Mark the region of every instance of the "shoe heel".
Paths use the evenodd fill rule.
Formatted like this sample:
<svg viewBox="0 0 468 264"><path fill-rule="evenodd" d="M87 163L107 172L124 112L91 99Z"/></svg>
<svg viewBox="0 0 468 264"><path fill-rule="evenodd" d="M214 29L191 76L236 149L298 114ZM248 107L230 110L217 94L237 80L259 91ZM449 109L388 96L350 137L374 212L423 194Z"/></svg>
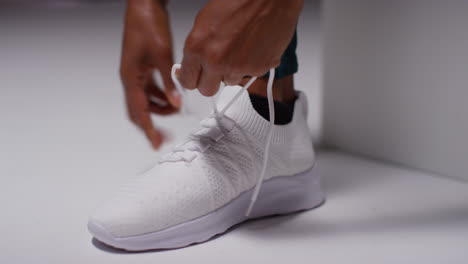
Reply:
<svg viewBox="0 0 468 264"><path fill-rule="evenodd" d="M260 191L257 202L255 204L251 214L251 218L261 217L270 215L285 214L303 210L311 209L320 206L325 200L325 194L322 189L320 176L317 164L315 164L314 167L304 172L291 176L287 176L277 177L264 183Z"/></svg>

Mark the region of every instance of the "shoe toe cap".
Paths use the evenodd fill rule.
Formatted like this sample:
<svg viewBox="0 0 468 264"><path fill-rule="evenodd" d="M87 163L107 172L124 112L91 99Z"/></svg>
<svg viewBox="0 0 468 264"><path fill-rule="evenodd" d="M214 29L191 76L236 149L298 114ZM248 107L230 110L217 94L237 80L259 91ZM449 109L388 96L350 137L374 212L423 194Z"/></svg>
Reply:
<svg viewBox="0 0 468 264"><path fill-rule="evenodd" d="M124 186L119 190L115 196L96 209L89 219L88 226L91 232L106 233L115 237L126 237L140 235L160 231L167 228L193 219L203 215L213 210L213 204L211 191L208 184L201 174L197 173L174 173L170 174L164 173L164 169L158 169L159 174L153 175L149 174Z"/></svg>

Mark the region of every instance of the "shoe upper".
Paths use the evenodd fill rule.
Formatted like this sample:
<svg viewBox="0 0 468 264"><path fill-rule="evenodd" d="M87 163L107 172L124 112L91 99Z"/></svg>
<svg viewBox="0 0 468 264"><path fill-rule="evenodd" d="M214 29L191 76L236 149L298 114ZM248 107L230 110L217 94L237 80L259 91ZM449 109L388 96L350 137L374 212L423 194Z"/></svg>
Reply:
<svg viewBox="0 0 468 264"><path fill-rule="evenodd" d="M90 220L98 224L115 237L126 237L159 231L191 220L207 214L221 207L255 185L262 166L269 122L262 117L254 110L247 92L243 92L239 98L230 106L222 120L212 117L201 122L202 128L196 131L187 141L176 147L174 151L167 154L150 170L134 178L120 189L115 196L96 209ZM314 152L307 123L307 102L303 92L298 92L292 121L285 125L275 125L271 143L267 169L264 180L279 176L291 176L311 168L314 162ZM223 107L242 88L239 86L225 87L220 96L218 106Z"/></svg>

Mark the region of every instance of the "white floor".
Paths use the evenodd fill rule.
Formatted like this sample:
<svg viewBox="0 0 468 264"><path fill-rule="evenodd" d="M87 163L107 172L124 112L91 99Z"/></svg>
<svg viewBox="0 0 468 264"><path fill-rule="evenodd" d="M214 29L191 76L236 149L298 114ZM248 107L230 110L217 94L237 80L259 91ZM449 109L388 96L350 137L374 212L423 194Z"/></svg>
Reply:
<svg viewBox="0 0 468 264"><path fill-rule="evenodd" d="M335 263L468 263L468 184L440 177L335 152L323 152L318 156L328 196L326 204L315 210L288 216L254 221L238 226L227 233L206 243L177 250L130 254L110 249L92 240L86 229L87 216L93 208L127 178L149 167L160 154L152 151L143 136L125 120L121 90L116 71L120 39L119 26L122 7L118 6L76 9L51 13L47 10L0 9L0 121L0 190L0 263L189 263ZM154 119L172 138L172 143L193 127L201 113L208 110L197 96L192 106L196 115ZM301 77L301 83L307 83L307 78Z"/></svg>
<svg viewBox="0 0 468 264"><path fill-rule="evenodd" d="M334 152L321 153L319 159L328 195L327 202L318 209L293 215L253 221L240 225L221 236L206 243L177 250L151 252L132 254L113 250L93 240L86 230L87 215L93 207L130 174L150 162L153 156L142 147L139 155L137 149L119 152L98 147L92 152L86 150L89 146L78 147L71 144L52 144L42 143L30 148L24 160L15 160L7 165L7 172L2 168L3 190L0 194L2 213L0 263L186 263L193 259L198 263L250 263L315 263L466 263L467 258L468 218L468 185L414 171ZM2 150L15 156L21 155L13 145ZM73 149L75 154L66 154Z"/></svg>

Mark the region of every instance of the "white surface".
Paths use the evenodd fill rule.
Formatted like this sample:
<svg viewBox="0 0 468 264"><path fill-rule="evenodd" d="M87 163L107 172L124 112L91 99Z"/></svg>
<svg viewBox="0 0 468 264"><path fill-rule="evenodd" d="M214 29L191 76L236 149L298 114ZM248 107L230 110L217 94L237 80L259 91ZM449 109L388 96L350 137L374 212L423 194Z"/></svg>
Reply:
<svg viewBox="0 0 468 264"><path fill-rule="evenodd" d="M100 6L93 11L88 8L53 12L41 9L12 11L4 8L0 8L0 121L0 174L1 180L0 263L194 263L217 263L221 260L226 263L466 263L468 257L466 251L468 232L468 186L449 180L334 153L319 156L328 195L327 203L316 211L253 222L238 227L226 234L207 243L179 250L133 254L123 254L96 247L86 229L87 216L95 206L131 175L147 169L159 154L152 151L144 138L125 118L121 90L117 75L117 68L120 38L121 7ZM175 133L174 139L193 126L196 121L175 116L158 123L167 130ZM179 20L185 16L180 14L172 17Z"/></svg>
<svg viewBox="0 0 468 264"><path fill-rule="evenodd" d="M324 143L346 150L399 163L449 176L468 179L468 103L468 76L467 72L468 58L468 1L410 0L357 0L353 1L339 0L326 0L324 4L324 92Z"/></svg>

